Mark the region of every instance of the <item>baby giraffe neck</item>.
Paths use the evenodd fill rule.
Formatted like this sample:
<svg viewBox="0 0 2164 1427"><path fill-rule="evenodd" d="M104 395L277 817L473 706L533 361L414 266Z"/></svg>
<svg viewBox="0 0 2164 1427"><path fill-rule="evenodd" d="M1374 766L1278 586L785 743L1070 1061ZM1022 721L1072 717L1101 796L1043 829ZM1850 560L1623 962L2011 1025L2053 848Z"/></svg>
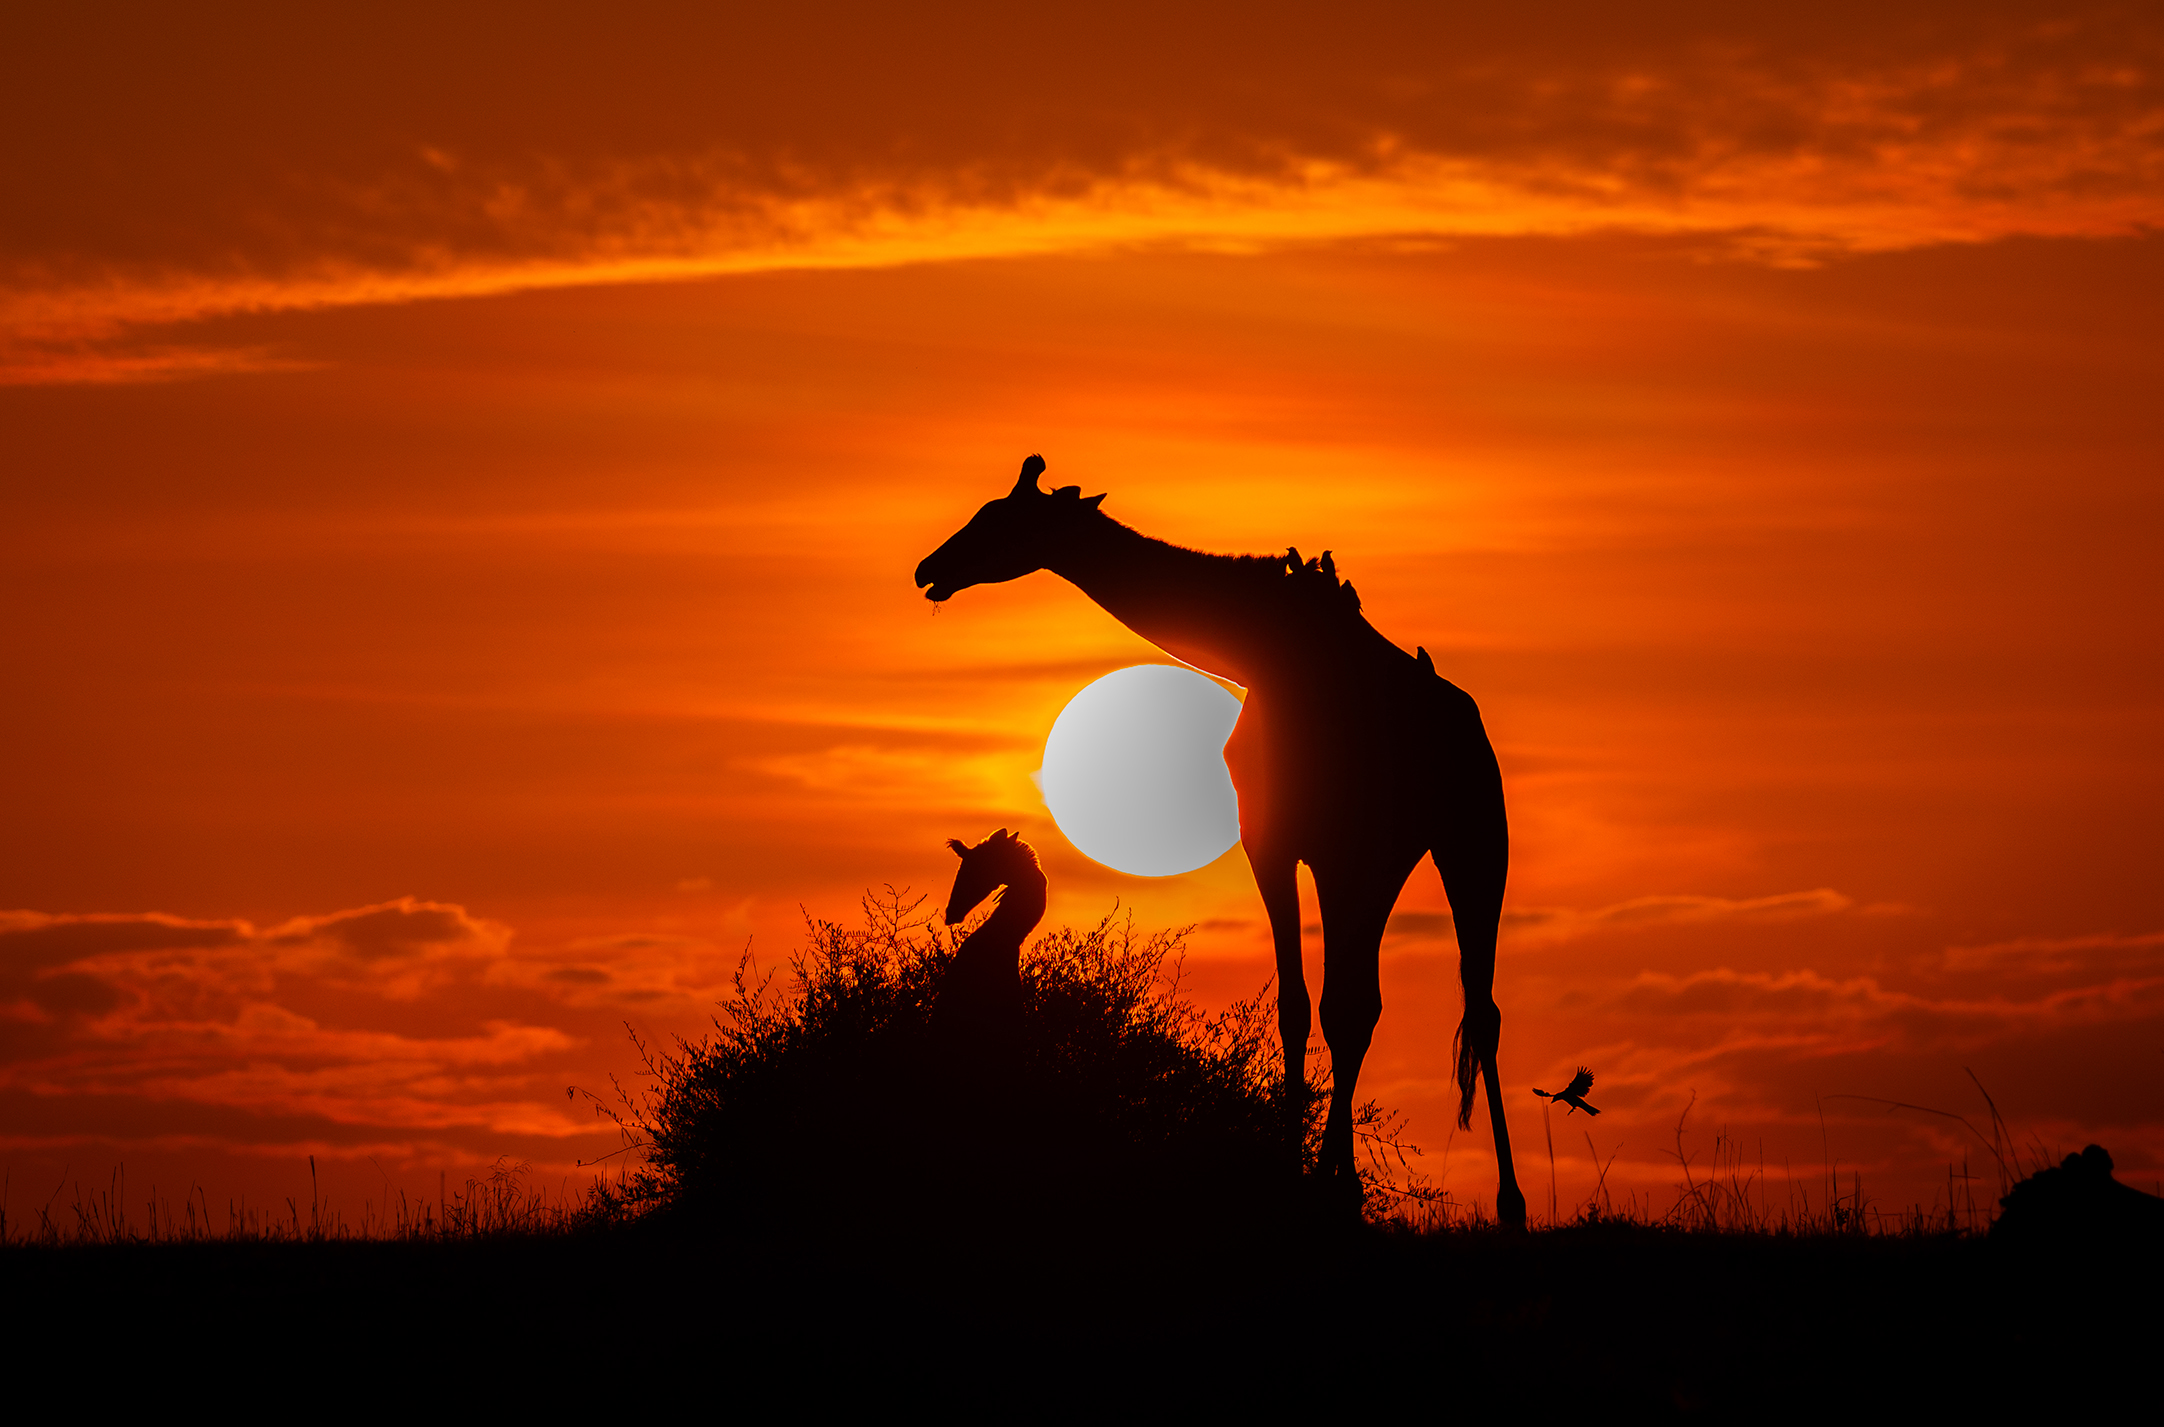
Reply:
<svg viewBox="0 0 2164 1427"><path fill-rule="evenodd" d="M1043 918L1047 904L1047 884L1042 872L1032 869L1006 885L996 908L969 940L1019 950L1021 943Z"/></svg>

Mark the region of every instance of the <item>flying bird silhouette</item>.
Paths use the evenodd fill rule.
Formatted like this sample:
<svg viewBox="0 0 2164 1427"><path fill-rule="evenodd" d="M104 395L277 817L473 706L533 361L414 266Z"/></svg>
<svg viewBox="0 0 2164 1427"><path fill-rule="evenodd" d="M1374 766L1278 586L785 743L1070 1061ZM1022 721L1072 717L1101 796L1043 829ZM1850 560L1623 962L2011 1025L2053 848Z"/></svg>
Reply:
<svg viewBox="0 0 2164 1427"><path fill-rule="evenodd" d="M1534 1088L1535 1095L1572 1106L1572 1112L1581 1109L1592 1115L1597 1115L1601 1112L1582 1098L1591 1088L1594 1077L1588 1068L1581 1066L1567 1088L1562 1091L1553 1093Z"/></svg>

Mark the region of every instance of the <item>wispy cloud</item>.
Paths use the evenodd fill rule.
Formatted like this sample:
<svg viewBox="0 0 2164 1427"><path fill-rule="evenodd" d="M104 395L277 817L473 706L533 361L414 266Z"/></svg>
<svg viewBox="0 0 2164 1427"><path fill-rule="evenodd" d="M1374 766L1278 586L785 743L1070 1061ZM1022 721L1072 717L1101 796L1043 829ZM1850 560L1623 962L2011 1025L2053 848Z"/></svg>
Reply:
<svg viewBox="0 0 2164 1427"><path fill-rule="evenodd" d="M123 158L68 122L110 79L88 74L46 96L18 200L41 217L0 231L0 315L14 381L145 380L277 363L268 352L130 344L131 331L225 314L802 268L871 266L1164 244L1230 249L1322 241L1629 231L1701 235L1727 251L1776 261L2017 235L2091 236L2137 232L2164 222L2164 36L2102 8L2035 21L1982 16L1911 33L1829 27L1808 37L1742 22L1611 35L1593 15L1563 44L1549 24L1462 25L1398 10L1323 46L1250 15L1237 28L1172 22L1119 46L1116 16L1092 24L1113 52L1086 55L1043 35L1023 84L977 28L777 25L756 37L707 33L696 15L677 17L690 71L649 54L630 70L589 52L504 55L500 37L429 35L440 62L387 111L358 114L296 100L286 129L228 131L228 105L178 93ZM208 34L171 40L209 49L199 65L159 65L164 84L266 85L264 74L229 70ZM357 78L296 35L292 64L319 75L326 99ZM587 80L537 108L518 66L537 63ZM112 91L105 108L127 114L158 96ZM31 74L23 103L59 82ZM641 128L625 112L669 115Z"/></svg>
<svg viewBox="0 0 2164 1427"><path fill-rule="evenodd" d="M527 1081L533 1068L576 1047L578 1039L557 1026L492 1015L473 989L515 983L548 986L550 965L509 962L510 930L455 905L406 899L259 928L243 920L193 920L156 914L58 916L28 912L0 913L0 1088L48 1098L111 1097L218 1107L262 1120L292 1118L405 1131L461 1125L505 1133L569 1136L589 1132L587 1123L548 1109Z"/></svg>
<svg viewBox="0 0 2164 1427"><path fill-rule="evenodd" d="M282 355L268 348L248 346L226 348L164 344L138 347L124 338L125 325L134 320L121 311L101 317L88 314L78 321L30 319L0 351L0 384L29 385L102 384L171 381L232 374L307 370L319 364Z"/></svg>
<svg viewBox="0 0 2164 1427"><path fill-rule="evenodd" d="M1561 907L1506 907L1501 921L1505 940L1520 945L1568 941L1604 930L1644 926L1728 921L1763 922L1829 915L1853 909L1854 900L1831 888L1819 888L1756 898L1736 899L1695 895L1650 895L1590 910ZM1446 912L1399 911L1390 920L1389 935L1408 941L1444 939L1454 934L1452 916Z"/></svg>
<svg viewBox="0 0 2164 1427"><path fill-rule="evenodd" d="M1660 1066L1672 1089L1692 1073L1712 1072L1759 1104L1796 1103L1799 1085L1867 1086L1875 1079L1866 1067L1898 1062L1952 1066L1986 1053L2006 1056L2014 1047L2059 1045L2066 1037L2142 1031L2164 1019L2164 976L2112 977L2025 994L2008 987L1988 986L1942 995L1892 989L1871 977L1830 977L1808 969L1763 973L1721 967L1682 976L1642 972L1590 1012L1593 1023L1611 1025L1617 1037L1605 1052L1613 1063Z"/></svg>
<svg viewBox="0 0 2164 1427"><path fill-rule="evenodd" d="M2151 971L2164 970L2164 931L2131 935L2101 933L2070 937L2025 937L1980 945L1948 947L1943 956L1948 972L1991 972L2004 977L2058 977L2070 971L2103 969Z"/></svg>

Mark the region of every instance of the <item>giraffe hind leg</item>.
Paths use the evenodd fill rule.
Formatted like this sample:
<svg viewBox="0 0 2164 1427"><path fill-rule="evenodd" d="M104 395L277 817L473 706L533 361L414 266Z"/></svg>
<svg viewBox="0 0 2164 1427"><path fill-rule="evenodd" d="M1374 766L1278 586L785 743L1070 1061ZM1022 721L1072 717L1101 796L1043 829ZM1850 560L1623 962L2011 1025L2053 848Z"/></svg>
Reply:
<svg viewBox="0 0 2164 1427"><path fill-rule="evenodd" d="M1507 867L1507 834L1502 829L1499 785L1496 790L1494 828L1488 837L1460 836L1439 844L1432 852L1450 901L1460 954L1465 1009L1458 1033L1457 1076L1460 1090L1459 1125L1469 1125L1476 1078L1484 1082L1498 1167L1497 1216L1506 1228L1523 1228L1526 1202L1516 1181L1498 1064L1501 1015L1493 996L1497 939Z"/></svg>

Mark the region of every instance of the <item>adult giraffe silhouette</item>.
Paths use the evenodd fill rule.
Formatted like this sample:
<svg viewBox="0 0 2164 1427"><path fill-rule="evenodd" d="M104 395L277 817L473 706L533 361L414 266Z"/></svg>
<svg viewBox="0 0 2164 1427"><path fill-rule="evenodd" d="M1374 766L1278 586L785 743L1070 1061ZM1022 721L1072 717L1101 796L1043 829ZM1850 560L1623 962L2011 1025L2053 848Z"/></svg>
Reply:
<svg viewBox="0 0 2164 1427"><path fill-rule="evenodd" d="M1242 841L1270 921L1277 960L1286 1103L1298 1124L1312 1011L1302 968L1297 864L1307 862L1316 883L1326 944L1321 1020L1334 1068L1321 1167L1348 1197L1359 1194L1352 1121L1354 1087L1380 1011L1379 942L1404 882L1424 855L1433 857L1452 907L1466 1005L1455 1044L1460 1126L1469 1125L1476 1078L1484 1080L1499 1169L1498 1219L1522 1227L1526 1205L1515 1178L1497 1068L1500 1014L1493 998L1496 940L1507 872L1508 834L1499 767L1472 698L1439 676L1424 648L1408 656L1365 621L1353 586L1338 582L1331 558L1220 556L1189 550L1144 536L1106 516L1077 486L1041 491L1042 456L1030 456L1010 494L990 502L916 568L915 582L936 603L971 585L1009 581L1045 568L1069 580L1120 622L1173 657L1246 687L1247 699L1224 753L1239 798Z"/></svg>

